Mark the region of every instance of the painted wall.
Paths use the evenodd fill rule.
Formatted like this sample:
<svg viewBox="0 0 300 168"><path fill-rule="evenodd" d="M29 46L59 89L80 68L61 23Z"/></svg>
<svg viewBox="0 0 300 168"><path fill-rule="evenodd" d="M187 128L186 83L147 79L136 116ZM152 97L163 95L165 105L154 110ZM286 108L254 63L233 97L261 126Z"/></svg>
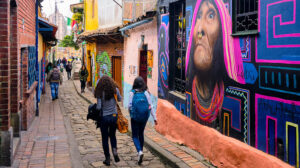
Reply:
<svg viewBox="0 0 300 168"><path fill-rule="evenodd" d="M96 0L85 0L84 3L84 9L85 27L85 31L94 30L98 29L98 1Z"/></svg>
<svg viewBox="0 0 300 168"><path fill-rule="evenodd" d="M171 93L169 88L170 80L169 68L172 59L170 43L170 16L169 12L158 16L158 79L158 97L167 99L175 105L177 109L190 118L200 123L214 128L226 135L230 136L272 155L276 156L292 165L299 167L299 156L300 93L300 86L299 82L300 76L300 40L299 36L300 14L296 9L300 7L300 3L295 0L286 1L274 0L258 0L258 22L259 32L257 36L232 37L232 3L228 0L187 0L185 5L186 15L186 34L185 38L186 44L186 61L185 65L186 83L186 95L177 96ZM169 7L169 1L163 1L159 6ZM208 9L212 9L212 13L204 13Z"/></svg>
<svg viewBox="0 0 300 168"><path fill-rule="evenodd" d="M95 87L96 85L97 80L101 78L104 74L111 75L112 75L112 61L111 57L114 56L120 56L123 63L124 45L123 43L110 43L102 44L98 43L97 46L97 55L95 61L95 70L96 72L94 78L95 78L94 82L95 81L93 86ZM124 68L122 63L122 73ZM107 54L107 55L103 53L106 52ZM123 88L122 85L119 87ZM122 77L122 81L123 83L123 79ZM108 58L107 56L108 54Z"/></svg>
<svg viewBox="0 0 300 168"><path fill-rule="evenodd" d="M95 65L94 61L97 53L96 52L96 43L87 43L86 46L86 66L89 73L89 75L87 79L87 81L92 83L93 81L93 74L95 74L95 70L94 69L96 68L93 68ZM90 55L89 56L88 51L90 51Z"/></svg>
<svg viewBox="0 0 300 168"><path fill-rule="evenodd" d="M152 95L153 104L156 108L157 100L157 89L158 75L157 77L158 71L158 65L157 58L158 60L157 26L157 22L156 17L153 21L137 27L126 32L131 37L125 38L124 36L124 94L124 105L127 109L128 103L129 93L132 87L134 80L139 74L139 49L138 47L141 41L141 35L144 35L144 44L147 44L149 50L153 51L153 60L152 77L147 79L147 83L149 90Z"/></svg>

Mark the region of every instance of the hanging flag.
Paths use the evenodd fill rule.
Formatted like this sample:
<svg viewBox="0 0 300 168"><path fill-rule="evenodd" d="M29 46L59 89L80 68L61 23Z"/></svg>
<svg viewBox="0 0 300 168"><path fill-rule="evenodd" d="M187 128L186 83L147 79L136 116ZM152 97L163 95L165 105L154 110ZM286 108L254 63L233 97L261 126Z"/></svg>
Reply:
<svg viewBox="0 0 300 168"><path fill-rule="evenodd" d="M67 26L71 26L72 19L67 17Z"/></svg>
<svg viewBox="0 0 300 168"><path fill-rule="evenodd" d="M73 20L72 19L71 28L73 28L76 23L76 22L77 21Z"/></svg>

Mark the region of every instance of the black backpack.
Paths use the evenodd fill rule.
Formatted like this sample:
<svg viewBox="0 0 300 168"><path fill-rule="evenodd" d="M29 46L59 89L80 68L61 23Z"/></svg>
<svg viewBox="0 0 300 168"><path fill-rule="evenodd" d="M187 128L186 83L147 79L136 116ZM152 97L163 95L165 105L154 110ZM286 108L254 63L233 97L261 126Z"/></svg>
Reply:
<svg viewBox="0 0 300 168"><path fill-rule="evenodd" d="M102 112L102 108L99 110L96 109L97 105L98 104L92 104L90 105L89 105L88 109L87 120L91 119L96 122L100 121L101 118L103 114Z"/></svg>

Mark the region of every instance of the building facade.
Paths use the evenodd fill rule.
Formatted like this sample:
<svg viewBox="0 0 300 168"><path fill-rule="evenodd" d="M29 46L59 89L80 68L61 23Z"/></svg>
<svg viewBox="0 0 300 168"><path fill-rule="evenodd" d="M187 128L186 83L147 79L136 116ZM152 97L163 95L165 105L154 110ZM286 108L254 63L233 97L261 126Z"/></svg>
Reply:
<svg viewBox="0 0 300 168"><path fill-rule="evenodd" d="M182 114L199 123L214 128L223 134L237 139L258 149L275 156L299 168L299 156L300 92L299 80L300 76L299 63L300 65L299 44L300 40L298 34L300 23L296 18L300 15L296 9L300 6L298 1L260 0L188 0L184 1L170 0L159 2L158 29L158 97L171 101Z"/></svg>
<svg viewBox="0 0 300 168"><path fill-rule="evenodd" d="M54 13L49 16L49 21L50 23L58 26L58 29L56 34L56 38L59 40L63 40L64 38L67 34L67 23L65 18L63 14L62 14L58 11L56 14Z"/></svg>

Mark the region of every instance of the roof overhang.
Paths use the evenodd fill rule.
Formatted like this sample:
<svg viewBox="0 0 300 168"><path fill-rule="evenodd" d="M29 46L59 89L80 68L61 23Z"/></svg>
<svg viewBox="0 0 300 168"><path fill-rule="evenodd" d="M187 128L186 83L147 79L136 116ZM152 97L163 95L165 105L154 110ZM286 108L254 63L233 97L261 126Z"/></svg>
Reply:
<svg viewBox="0 0 300 168"><path fill-rule="evenodd" d="M57 30L57 26L50 23L46 20L40 17L38 18L39 28L38 30L40 34L41 32L41 36L42 35L45 42L50 42L52 43L57 41L56 37L55 36Z"/></svg>
<svg viewBox="0 0 300 168"><path fill-rule="evenodd" d="M88 31L84 32L78 36L78 38L77 42L79 43L83 41L91 42L104 43L118 43L123 42L123 37L119 31L119 27L112 27L108 28L105 28L99 29L92 31Z"/></svg>
<svg viewBox="0 0 300 168"><path fill-rule="evenodd" d="M84 7L84 3L82 1L81 3L71 4L70 6L70 10L74 13L79 12L77 11L81 10L83 11Z"/></svg>
<svg viewBox="0 0 300 168"><path fill-rule="evenodd" d="M119 30L121 32L122 36L129 37L129 35L125 34L125 31L136 27L150 22L154 19L152 18L148 18L143 20L142 20L128 25L124 27Z"/></svg>

